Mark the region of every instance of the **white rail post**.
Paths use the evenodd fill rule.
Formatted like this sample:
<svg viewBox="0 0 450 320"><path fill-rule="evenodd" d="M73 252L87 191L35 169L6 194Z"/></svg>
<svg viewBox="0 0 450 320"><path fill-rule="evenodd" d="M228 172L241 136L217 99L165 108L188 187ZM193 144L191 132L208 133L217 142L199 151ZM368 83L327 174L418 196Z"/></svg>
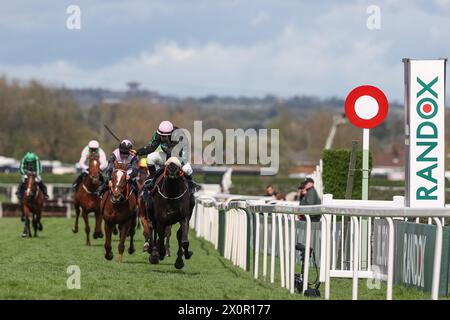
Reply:
<svg viewBox="0 0 450 320"><path fill-rule="evenodd" d="M329 214L324 214L323 216L325 220L326 223L325 228L325 235L323 240L324 240L326 245L325 246L325 299L328 300L330 299L330 267L331 261L330 257L331 251L330 245L331 231L331 218Z"/></svg>
<svg viewBox="0 0 450 320"><path fill-rule="evenodd" d="M393 220L390 216L387 219L389 229L388 230L389 234L388 245L388 255L387 276L387 300L392 300L393 281L394 261L394 227Z"/></svg>
<svg viewBox="0 0 450 320"><path fill-rule="evenodd" d="M255 231L254 229L255 237L255 242L254 255L255 259L254 264L254 278L258 280L259 266L259 220L259 212L254 212L255 220Z"/></svg>
<svg viewBox="0 0 450 320"><path fill-rule="evenodd" d="M360 237L359 228L359 221L358 217L354 216L352 216L352 220L354 225L354 239L353 237L354 243L353 265L353 272L352 293L352 300L357 300L358 296L358 288L359 256L359 235Z"/></svg>
<svg viewBox="0 0 450 320"><path fill-rule="evenodd" d="M344 252L345 240L345 231L344 227L345 221L345 216L341 216L341 270L344 270L345 250Z"/></svg>
<svg viewBox="0 0 450 320"><path fill-rule="evenodd" d="M295 233L296 229L295 228L295 216L296 215L292 214L290 215L291 219L291 238L290 236L291 244L291 248L290 246L291 252L291 256L290 261L291 265L290 276L290 293L294 294L295 285L294 287L295 279L295 239L296 241Z"/></svg>
<svg viewBox="0 0 450 320"><path fill-rule="evenodd" d="M287 290L288 289L290 289L290 250L289 233L290 235L289 228L289 221L288 216L287 214L283 214L285 225L285 231L284 235L285 241L285 269L286 267L285 276L286 280L285 281Z"/></svg>
<svg viewBox="0 0 450 320"><path fill-rule="evenodd" d="M267 260L268 240L268 214L269 213L265 212L263 214L264 223L263 248L263 280L266 281L267 269Z"/></svg>
<svg viewBox="0 0 450 320"><path fill-rule="evenodd" d="M332 220L332 269L335 270L336 268L336 229L336 224L337 220L336 215L333 215Z"/></svg>
<svg viewBox="0 0 450 320"><path fill-rule="evenodd" d="M283 241L284 243L283 236L282 220L282 216L281 214L277 214L278 220L278 225L279 245L279 253L280 263L281 283L281 287L285 287L285 282L284 271L285 273L284 264L284 248Z"/></svg>
<svg viewBox="0 0 450 320"><path fill-rule="evenodd" d="M273 285L274 282L275 270L275 254L276 246L275 248L276 242L276 215L275 213L271 213L272 217L272 221L271 232L272 230L271 239L271 270L270 281Z"/></svg>
<svg viewBox="0 0 450 320"><path fill-rule="evenodd" d="M66 206L66 218L70 219L71 217L71 207L70 203L67 203Z"/></svg>
<svg viewBox="0 0 450 320"><path fill-rule="evenodd" d="M435 242L434 263L433 268L432 291L432 300L438 300L439 296L439 281L441 265L441 261L443 236L443 227L440 219L434 216L434 220L436 224L436 237Z"/></svg>
<svg viewBox="0 0 450 320"><path fill-rule="evenodd" d="M304 265L303 267L304 271L304 275L302 293L303 293L308 289L309 269L310 246L311 228L311 219L309 215L305 215L306 221L305 245L304 260Z"/></svg>

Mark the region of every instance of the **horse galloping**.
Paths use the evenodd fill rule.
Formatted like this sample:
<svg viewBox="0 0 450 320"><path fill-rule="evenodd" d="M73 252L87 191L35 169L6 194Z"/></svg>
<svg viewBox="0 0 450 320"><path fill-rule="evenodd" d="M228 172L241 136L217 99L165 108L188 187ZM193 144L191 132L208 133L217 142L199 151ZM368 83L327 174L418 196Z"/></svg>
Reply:
<svg viewBox="0 0 450 320"><path fill-rule="evenodd" d="M100 177L101 174L99 157L95 154L91 154L89 158L89 175L84 176L74 196L74 205L76 213L75 223L72 230L74 234L78 232L78 223L81 207L82 216L85 223L86 241L86 245L90 246L90 232L89 219L88 214L93 211L95 215L95 230L93 235L94 239L103 238L103 234L101 229L102 219L100 208L100 198L97 192L99 186L101 182Z"/></svg>
<svg viewBox="0 0 450 320"><path fill-rule="evenodd" d="M167 227L177 223L181 224L177 232L178 247L177 258L174 265L178 269L184 268L183 255L186 259L190 259L193 253L189 249L188 233L190 217L192 213L190 203L190 195L188 185L186 179L182 170L180 161L175 157L171 157L166 162L162 182L156 184L157 193L156 190L153 195L153 217L151 217L153 225L156 231L154 240L152 244L152 250L149 259L152 264L157 263L158 259L163 260L166 253L166 249L164 241L166 234Z"/></svg>
<svg viewBox="0 0 450 320"><path fill-rule="evenodd" d="M120 238L118 248L119 254L118 261L123 262L124 243L128 234L130 237L130 245L128 251L129 255L135 252L133 240L135 232L137 213L137 199L132 187L128 180L125 166L119 165L116 160L112 176L112 180L109 185L109 189L105 193L102 199L101 205L105 231L105 258L112 261L113 257L111 243L113 230L117 224L119 226Z"/></svg>
<svg viewBox="0 0 450 320"><path fill-rule="evenodd" d="M30 212L32 215L32 223L34 231L34 237L37 237L37 230L42 231L43 227L42 228L41 217L44 201L44 193L40 189L36 181L36 173L32 172L27 172L26 184L26 188L24 193L21 199L21 206L24 222L24 229L22 237L32 237L30 225Z"/></svg>

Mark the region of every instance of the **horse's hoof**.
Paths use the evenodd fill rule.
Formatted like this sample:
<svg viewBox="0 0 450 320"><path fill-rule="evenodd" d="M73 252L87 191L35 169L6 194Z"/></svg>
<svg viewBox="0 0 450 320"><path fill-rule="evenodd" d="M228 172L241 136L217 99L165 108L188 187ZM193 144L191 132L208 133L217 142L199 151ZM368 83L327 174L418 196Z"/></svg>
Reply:
<svg viewBox="0 0 450 320"><path fill-rule="evenodd" d="M151 255L150 254L149 259L150 264L158 264L159 262L158 256L156 255Z"/></svg>
<svg viewBox="0 0 450 320"><path fill-rule="evenodd" d="M39 222L38 226L38 230L41 231L43 231L43 225Z"/></svg>
<svg viewBox="0 0 450 320"><path fill-rule="evenodd" d="M72 232L74 233L78 233L78 229L76 228L72 228Z"/></svg>
<svg viewBox="0 0 450 320"><path fill-rule="evenodd" d="M188 251L184 252L184 255L186 259L190 259L192 257L193 253L192 251Z"/></svg>
<svg viewBox="0 0 450 320"><path fill-rule="evenodd" d="M105 255L105 259L110 260L114 259L113 258L113 253L111 252L107 252Z"/></svg>
<svg viewBox="0 0 450 320"><path fill-rule="evenodd" d="M28 237L28 234L26 233L22 233L21 237L24 238Z"/></svg>
<svg viewBox="0 0 450 320"><path fill-rule="evenodd" d="M174 263L176 269L182 269L184 267L184 263L182 258L180 257L178 257L175 263L175 265Z"/></svg>
<svg viewBox="0 0 450 320"><path fill-rule="evenodd" d="M130 255L134 253L135 251L135 249L130 247L128 250L128 252Z"/></svg>
<svg viewBox="0 0 450 320"><path fill-rule="evenodd" d="M160 254L159 256L158 256L160 261L163 261L165 257L165 256Z"/></svg>
<svg viewBox="0 0 450 320"><path fill-rule="evenodd" d="M143 252L148 252L148 251L150 247L149 243L147 242L145 242L143 248Z"/></svg>
<svg viewBox="0 0 450 320"><path fill-rule="evenodd" d="M123 262L123 254L119 254L118 258L118 262L121 263Z"/></svg>
<svg viewBox="0 0 450 320"><path fill-rule="evenodd" d="M86 246L91 246L91 245L90 241L87 241L86 244Z"/></svg>

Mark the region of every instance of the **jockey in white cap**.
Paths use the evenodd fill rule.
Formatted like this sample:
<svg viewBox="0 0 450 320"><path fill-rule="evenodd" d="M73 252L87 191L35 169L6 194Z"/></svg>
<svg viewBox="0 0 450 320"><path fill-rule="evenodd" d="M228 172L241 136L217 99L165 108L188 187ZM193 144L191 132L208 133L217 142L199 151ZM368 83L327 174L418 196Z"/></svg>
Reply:
<svg viewBox="0 0 450 320"><path fill-rule="evenodd" d="M89 164L89 158L92 153L97 153L100 164L100 169L103 171L107 166L106 155L102 148L100 148L98 140L90 140L88 145L83 148L80 159L78 164L82 171L75 181L72 185L75 191L81 182L83 177L88 174ZM103 183L104 179L102 175L99 176Z"/></svg>

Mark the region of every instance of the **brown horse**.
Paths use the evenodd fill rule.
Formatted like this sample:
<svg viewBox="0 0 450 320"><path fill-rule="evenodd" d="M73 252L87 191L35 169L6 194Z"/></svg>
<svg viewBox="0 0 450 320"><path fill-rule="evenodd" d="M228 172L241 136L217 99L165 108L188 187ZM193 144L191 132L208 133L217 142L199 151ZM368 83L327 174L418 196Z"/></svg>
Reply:
<svg viewBox="0 0 450 320"><path fill-rule="evenodd" d="M36 174L33 172L27 172L26 187L25 191L21 200L21 204L24 220L24 231L21 237L32 237L30 226L30 212L32 215L32 223L34 231L34 237L37 237L37 230L42 231L41 217L44 200L44 193L40 190L36 181Z"/></svg>
<svg viewBox="0 0 450 320"><path fill-rule="evenodd" d="M112 174L112 180L109 185L109 189L105 193L102 199L101 205L105 231L105 259L112 260L113 256L111 244L112 233L115 226L119 224L120 238L118 248L119 254L118 261L122 263L125 246L124 244L128 234L130 237L130 245L127 253L131 254L135 252L133 240L136 225L137 209L137 200L135 194L132 190L132 185L127 181L126 167L118 165L116 160L114 172Z"/></svg>
<svg viewBox="0 0 450 320"><path fill-rule="evenodd" d="M78 233L78 223L81 207L82 216L85 223L86 241L86 245L90 246L90 232L89 219L88 215L90 212L94 212L96 221L95 230L93 235L94 239L103 238L103 234L101 229L102 219L100 208L100 198L97 192L97 190L101 182L100 179L100 164L98 156L95 154L91 154L89 161L89 174L84 177L83 178L74 196L74 204L76 213L75 224L72 230L74 233Z"/></svg>

